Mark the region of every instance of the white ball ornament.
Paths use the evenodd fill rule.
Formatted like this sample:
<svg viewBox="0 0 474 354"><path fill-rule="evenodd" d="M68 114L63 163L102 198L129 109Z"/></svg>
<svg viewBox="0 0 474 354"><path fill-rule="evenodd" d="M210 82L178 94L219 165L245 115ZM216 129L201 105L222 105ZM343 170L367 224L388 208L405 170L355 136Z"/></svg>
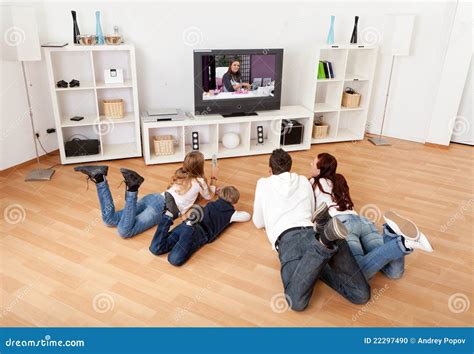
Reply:
<svg viewBox="0 0 474 354"><path fill-rule="evenodd" d="M230 132L223 135L222 139L222 143L225 148L229 149L233 149L239 146L240 142L240 136L236 133L234 133Z"/></svg>

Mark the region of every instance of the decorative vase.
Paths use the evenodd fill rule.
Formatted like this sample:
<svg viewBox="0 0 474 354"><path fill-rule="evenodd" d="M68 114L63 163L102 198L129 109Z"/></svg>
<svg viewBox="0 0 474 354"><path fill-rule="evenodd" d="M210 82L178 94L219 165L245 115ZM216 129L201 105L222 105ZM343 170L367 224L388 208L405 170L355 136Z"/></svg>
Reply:
<svg viewBox="0 0 474 354"><path fill-rule="evenodd" d="M355 16L355 19L354 26L350 42L352 44L357 44L357 28L358 24L359 16Z"/></svg>
<svg viewBox="0 0 474 354"><path fill-rule="evenodd" d="M326 43L329 45L335 44L334 43L334 28L335 16L332 15L331 17L330 28L328 34Z"/></svg>
<svg viewBox="0 0 474 354"><path fill-rule="evenodd" d="M101 27L100 20L100 11L96 11L95 16L96 14L96 32L97 44L105 44L104 38Z"/></svg>
<svg viewBox="0 0 474 354"><path fill-rule="evenodd" d="M79 44L79 41L78 36L80 35L80 31L77 23L76 12L77 11L71 10L72 17L73 21L73 43L75 44Z"/></svg>

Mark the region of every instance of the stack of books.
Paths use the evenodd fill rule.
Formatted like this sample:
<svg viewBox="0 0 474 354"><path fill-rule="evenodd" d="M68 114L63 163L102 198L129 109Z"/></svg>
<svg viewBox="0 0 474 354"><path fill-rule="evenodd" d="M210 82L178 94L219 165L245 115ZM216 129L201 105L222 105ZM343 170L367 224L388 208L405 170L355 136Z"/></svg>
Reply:
<svg viewBox="0 0 474 354"><path fill-rule="evenodd" d="M318 79L331 79L335 78L334 73L333 66L331 62L327 61L319 61L318 72Z"/></svg>

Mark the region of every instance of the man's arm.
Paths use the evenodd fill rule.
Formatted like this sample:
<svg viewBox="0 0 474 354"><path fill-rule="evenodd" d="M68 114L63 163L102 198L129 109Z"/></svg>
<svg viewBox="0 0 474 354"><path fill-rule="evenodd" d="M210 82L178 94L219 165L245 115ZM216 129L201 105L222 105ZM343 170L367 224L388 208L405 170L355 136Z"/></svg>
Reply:
<svg viewBox="0 0 474 354"><path fill-rule="evenodd" d="M246 222L250 220L251 218L251 217L250 213L243 211L235 211L232 216L230 220L231 224L233 222Z"/></svg>
<svg viewBox="0 0 474 354"><path fill-rule="evenodd" d="M257 183L255 194L254 205L253 215L252 219L255 226L259 229L264 228L265 226L263 213L263 209L262 190L263 186L262 184L263 180L261 178Z"/></svg>

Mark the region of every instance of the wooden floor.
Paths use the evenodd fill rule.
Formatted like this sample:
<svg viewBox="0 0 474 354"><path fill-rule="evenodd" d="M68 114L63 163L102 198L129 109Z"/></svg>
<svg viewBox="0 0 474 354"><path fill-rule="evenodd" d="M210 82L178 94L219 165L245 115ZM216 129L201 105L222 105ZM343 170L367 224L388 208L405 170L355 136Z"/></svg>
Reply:
<svg viewBox="0 0 474 354"><path fill-rule="evenodd" d="M0 206L2 211L0 247L1 267L1 325L6 326L467 326L472 325L474 292L473 273L473 148L454 144L447 150L394 139L392 147L375 147L366 141L321 145L314 145L310 151L292 153L294 171L307 176L312 158L321 152L330 152L338 158L340 170L348 179L356 209L381 224L380 213L392 207L415 221L430 240L435 250L433 254L415 252L406 258L406 272L402 280L392 281L379 274L371 282L374 297L366 306L353 305L322 283L318 283L307 311L299 313L288 310L283 299L277 254L272 250L263 231L255 229L251 222L233 225L215 242L204 247L182 268L171 267L165 256L157 257L147 251L154 229L127 240L121 239L113 228L102 225L94 184L90 183L88 190L84 177L72 171L73 166L58 166L51 182L23 183L28 165L1 174ZM237 186L242 192L240 207L251 213L256 180L268 173L268 155L219 160L220 182ZM118 169L121 165L136 170L146 178L140 194L163 191L177 165L145 166L142 158L110 162L110 184L117 206L123 206L124 189ZM44 166L59 162L57 156L45 158Z"/></svg>

